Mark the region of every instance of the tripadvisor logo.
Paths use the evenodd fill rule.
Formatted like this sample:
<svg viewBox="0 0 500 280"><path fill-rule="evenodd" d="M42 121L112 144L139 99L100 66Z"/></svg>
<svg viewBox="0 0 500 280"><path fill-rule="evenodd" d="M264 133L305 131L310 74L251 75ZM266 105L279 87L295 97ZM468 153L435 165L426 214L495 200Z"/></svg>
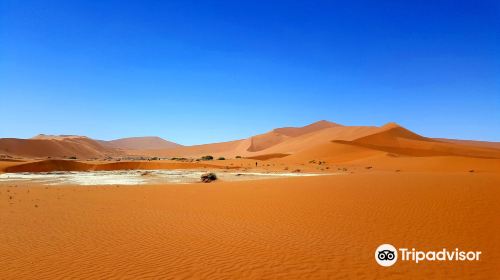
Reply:
<svg viewBox="0 0 500 280"><path fill-rule="evenodd" d="M457 248L454 250L449 250L445 248L437 251L421 251L414 248L410 249L406 248L402 248L396 249L392 244L381 244L375 251L375 259L378 264L385 267L391 266L395 264L399 256L400 261L409 261L417 264L424 261L479 261L480 259L481 251L462 251Z"/></svg>
<svg viewBox="0 0 500 280"><path fill-rule="evenodd" d="M395 264L398 258L398 253L395 247L390 244L381 244L375 251L375 259L379 265L387 267Z"/></svg>

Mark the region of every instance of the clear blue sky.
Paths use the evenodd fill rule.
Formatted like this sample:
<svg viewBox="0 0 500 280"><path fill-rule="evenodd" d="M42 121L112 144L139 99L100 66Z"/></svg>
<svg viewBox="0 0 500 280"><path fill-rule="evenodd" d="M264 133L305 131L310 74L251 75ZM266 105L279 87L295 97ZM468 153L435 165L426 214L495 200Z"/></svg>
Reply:
<svg viewBox="0 0 500 280"><path fill-rule="evenodd" d="M78 134L100 139L109 139L131 136L157 135L182 144L194 144L238 139L283 126L297 126L324 119L348 125L379 125L393 121L426 136L500 141L500 4L498 0L480 1L227 1L35 1L0 0L0 137L30 137L36 134Z"/></svg>

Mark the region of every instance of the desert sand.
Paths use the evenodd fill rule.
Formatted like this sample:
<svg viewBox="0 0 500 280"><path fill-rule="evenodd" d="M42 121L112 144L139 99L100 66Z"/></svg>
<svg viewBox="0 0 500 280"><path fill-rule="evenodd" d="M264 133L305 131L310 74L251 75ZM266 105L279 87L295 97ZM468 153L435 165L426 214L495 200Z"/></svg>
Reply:
<svg viewBox="0 0 500 280"><path fill-rule="evenodd" d="M275 172L318 173L322 176L236 181L219 180L212 183L173 184L130 186L116 185L109 186L49 185L16 181L0 183L0 279L57 279L61 278L100 279L453 279L493 279L500 274L500 204L500 150L497 143L428 138L393 123L380 126L348 126L322 121L305 127L277 129L245 139L197 146L176 146L166 149L122 149L101 145L95 140L74 136L47 136L34 139L0 139L0 149L4 155L0 161L0 172L25 172L182 169L204 170L218 173L230 170L245 172ZM374 251L382 243L423 250L455 249L483 251L481 260L472 262L400 262L386 269L375 262ZM75 160L63 159L69 149L83 158ZM202 155L213 155L215 160L195 160ZM178 156L182 159L148 158ZM145 158L128 160L131 155ZM226 160L217 160L217 156L225 156Z"/></svg>
<svg viewBox="0 0 500 280"><path fill-rule="evenodd" d="M267 180L256 182L220 182L212 184L171 185L132 187L80 187L68 186L50 187L13 184L0 187L0 219L3 226L0 235L0 279L106 278L111 279L135 278L196 279L344 279L401 278L424 279L493 279L500 274L500 223L498 219L500 192L500 175L494 174L446 173L398 173L381 171L340 176ZM373 250L384 241L395 245L431 249L444 247L483 251L483 260L473 263L426 263L416 264L399 263L389 269L378 266L373 259Z"/></svg>

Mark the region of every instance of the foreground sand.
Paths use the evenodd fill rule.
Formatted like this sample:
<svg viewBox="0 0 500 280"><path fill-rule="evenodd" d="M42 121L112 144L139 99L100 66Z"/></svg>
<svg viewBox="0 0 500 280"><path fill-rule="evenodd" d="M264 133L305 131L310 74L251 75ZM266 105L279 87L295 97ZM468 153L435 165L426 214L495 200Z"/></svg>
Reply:
<svg viewBox="0 0 500 280"><path fill-rule="evenodd" d="M135 279L139 278L198 279L354 279L390 278L492 279L500 275L500 204L500 176L490 173L437 173L381 172L245 182L220 182L213 184L172 185L129 187L33 186L10 184L0 186L0 279L53 279L68 278L91 279ZM387 242L397 246L424 249L456 248L482 251L482 261L470 263L399 263L389 268L378 267L373 256L376 246Z"/></svg>

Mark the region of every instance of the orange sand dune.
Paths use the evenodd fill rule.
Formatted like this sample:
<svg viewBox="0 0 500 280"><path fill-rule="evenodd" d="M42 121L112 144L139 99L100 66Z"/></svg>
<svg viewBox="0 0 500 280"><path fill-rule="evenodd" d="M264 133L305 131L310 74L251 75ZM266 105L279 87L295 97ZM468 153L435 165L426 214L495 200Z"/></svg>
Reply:
<svg viewBox="0 0 500 280"><path fill-rule="evenodd" d="M59 186L43 187L15 184L0 186L0 219L2 226L0 233L0 279L375 279L496 279L500 273L500 203L500 176L492 174L446 173L373 172L369 173L332 176L207 184L173 185L129 187L85 187ZM418 264L398 261L394 266L387 268L376 265L373 252L381 243L390 243L396 246L426 250L454 249L483 251L481 260L472 262L422 262Z"/></svg>
<svg viewBox="0 0 500 280"><path fill-rule="evenodd" d="M431 172L487 172L500 173L500 159L496 158L467 157L463 156L442 156L438 155L428 156L414 156L391 153L381 150L377 150L360 146L334 142L332 143L322 144L286 157L274 160L274 162L290 166L295 166L300 163L304 168L309 166L308 162L315 161L317 165L318 162L323 161L322 167L329 167L335 170L339 166L358 171L368 168L375 170L398 171L404 172L408 171Z"/></svg>
<svg viewBox="0 0 500 280"><path fill-rule="evenodd" d="M90 158L104 157L110 155L117 155L124 154L117 150L104 147L96 141L86 137L76 136L52 136L42 135L31 139L0 138L0 153L14 156L29 157L67 157Z"/></svg>
<svg viewBox="0 0 500 280"><path fill-rule="evenodd" d="M29 162L5 167L1 172L38 172L61 171L81 171L92 170L93 164L84 163L76 161L64 160L42 160L44 161Z"/></svg>
<svg viewBox="0 0 500 280"><path fill-rule="evenodd" d="M284 162L298 163L299 162L307 162L313 160L320 160L334 163L338 163L355 160L368 158L370 157L387 154L385 152L358 146L329 142L328 143L320 144L291 155L283 159Z"/></svg>
<svg viewBox="0 0 500 280"><path fill-rule="evenodd" d="M286 135L273 131L270 132L265 134L254 136L250 138L250 145L247 149L246 151L251 152L256 152L264 150L275 145L283 142L290 138L291 137Z"/></svg>
<svg viewBox="0 0 500 280"><path fill-rule="evenodd" d="M204 155L223 156L227 157L244 156L254 156L264 154L270 154L275 152L267 152L266 149L299 136L334 127L338 127L341 125L325 121L321 121L302 127L290 127L274 129L273 131L244 139L226 142L182 147L169 149L153 150L146 150L136 151L134 153L155 156L200 157Z"/></svg>
<svg viewBox="0 0 500 280"><path fill-rule="evenodd" d="M115 162L107 163L84 163L76 161L66 160L45 160L39 161L4 165L3 170L0 164L0 172L39 172L62 171L91 171L95 170L98 171L121 170L144 170L167 169L179 169L202 168L222 168L221 166L201 163L182 162L170 161L166 162L150 161ZM227 169L232 167L223 167Z"/></svg>
<svg viewBox="0 0 500 280"><path fill-rule="evenodd" d="M494 143L480 144L484 142L463 142L451 143L421 136L406 129L394 123L390 123L381 127L365 126L343 126L328 122L322 121L300 128L282 128L246 139L227 142L169 149L165 150L158 150L140 151L144 154L155 156L199 157L205 155L232 157L238 156L259 159L260 157L270 159L276 154L285 154L296 155L289 158L293 160L312 158L336 158L340 160L355 160L357 155L363 157L376 154L381 151L397 154L417 156L440 156L449 155L492 158L500 158L500 149L495 149ZM346 144L357 146L361 149L347 148ZM332 140L339 145L331 145ZM361 152L354 154L355 150ZM347 154L344 157L344 150Z"/></svg>
<svg viewBox="0 0 500 280"><path fill-rule="evenodd" d="M282 158L290 155L286 154L277 153L275 154L265 154L256 156L248 157L246 158L249 159L262 160L266 160L278 158Z"/></svg>
<svg viewBox="0 0 500 280"><path fill-rule="evenodd" d="M5 169L9 167L19 165L24 163L24 161L0 161L0 173L4 172Z"/></svg>
<svg viewBox="0 0 500 280"><path fill-rule="evenodd" d="M277 128L270 132L258 135L245 139L226 142L175 148L158 150L150 150L134 151L137 153L153 156L171 156L194 157L198 157L206 155L233 157L238 156L255 156L261 154L269 154L273 152L264 151L271 147L296 137L334 127L340 127L340 125L326 121L321 121L302 127L293 127Z"/></svg>
<svg viewBox="0 0 500 280"><path fill-rule="evenodd" d="M277 128L270 132L263 134L251 137L250 140L250 145L247 149L248 152L256 152L264 150L283 142L287 141L289 139L319 131L330 128L337 127L342 127L335 123L329 122L324 120L302 127L293 127Z"/></svg>
<svg viewBox="0 0 500 280"><path fill-rule="evenodd" d="M352 140L376 132L380 128L374 127L366 127L358 126L348 127L325 121L320 121L304 127L297 127L279 128L267 133L240 140L218 143L192 146L160 150L144 150L135 152L151 156L168 156L191 157L199 157L205 155L232 157L238 156L251 157L269 154L290 154L313 146L317 144L323 144L335 139L344 140Z"/></svg>
<svg viewBox="0 0 500 280"><path fill-rule="evenodd" d="M366 126L338 126L336 127L328 128L305 134L289 139L287 141L280 143L258 153L258 154L279 153L285 153L292 154L313 148L316 146L329 143L333 140L352 140L378 132L381 128Z"/></svg>
<svg viewBox="0 0 500 280"><path fill-rule="evenodd" d="M129 153L139 155L155 156L170 157L200 157L206 155L211 155L216 157L221 156L230 157L241 156L245 155L245 151L249 145L249 140L245 139L243 140L238 140L227 142L199 145L189 146L185 146L177 148L156 150L143 150L129 151Z"/></svg>
<svg viewBox="0 0 500 280"><path fill-rule="evenodd" d="M372 157L361 158L345 162L343 163L347 166L361 166L365 167L369 166L378 170L388 170L393 171L397 170L402 172L409 171L432 172L467 172L471 173L488 172L500 174L500 159L454 156L412 157L414 156L400 156L392 154L380 154Z"/></svg>
<svg viewBox="0 0 500 280"><path fill-rule="evenodd" d="M338 127L342 127L342 125L324 120L323 120L301 127L287 127L274 129L273 132L279 133L287 136L294 137L325 129L327 128Z"/></svg>
<svg viewBox="0 0 500 280"><path fill-rule="evenodd" d="M500 149L487 148L450 143L438 141L430 138L423 137L395 124L390 124L382 127L380 132L350 141L342 141L336 140L337 143L350 144L382 151L398 154L417 156L427 156L450 155L490 158L500 158Z"/></svg>
<svg viewBox="0 0 500 280"><path fill-rule="evenodd" d="M30 157L61 157L75 156L81 158L100 158L111 155L116 156L124 155L197 158L206 155L217 157L234 158L238 156L259 160L270 160L289 155L282 160L294 163L305 162L314 159L330 160L339 162L360 159L386 153L397 155L416 156L451 156L493 158L500 158L500 149L496 148L500 143L472 141L448 140L441 140L424 137L414 133L394 123L390 123L381 127L369 126L345 126L325 121L320 121L303 127L292 127L278 128L266 133L244 139L227 142L190 146L180 146L159 138L143 137L122 139L113 142L95 141L85 137L40 135L32 139L0 139L0 154ZM142 147L157 147L166 143L172 148L162 149L142 149ZM119 150L109 147L113 145L126 150Z"/></svg>
<svg viewBox="0 0 500 280"><path fill-rule="evenodd" d="M488 148L500 149L500 142L477 141L475 140L464 140L452 139L440 138L436 138L434 139L443 142L447 142L465 145L470 146L474 146Z"/></svg>

